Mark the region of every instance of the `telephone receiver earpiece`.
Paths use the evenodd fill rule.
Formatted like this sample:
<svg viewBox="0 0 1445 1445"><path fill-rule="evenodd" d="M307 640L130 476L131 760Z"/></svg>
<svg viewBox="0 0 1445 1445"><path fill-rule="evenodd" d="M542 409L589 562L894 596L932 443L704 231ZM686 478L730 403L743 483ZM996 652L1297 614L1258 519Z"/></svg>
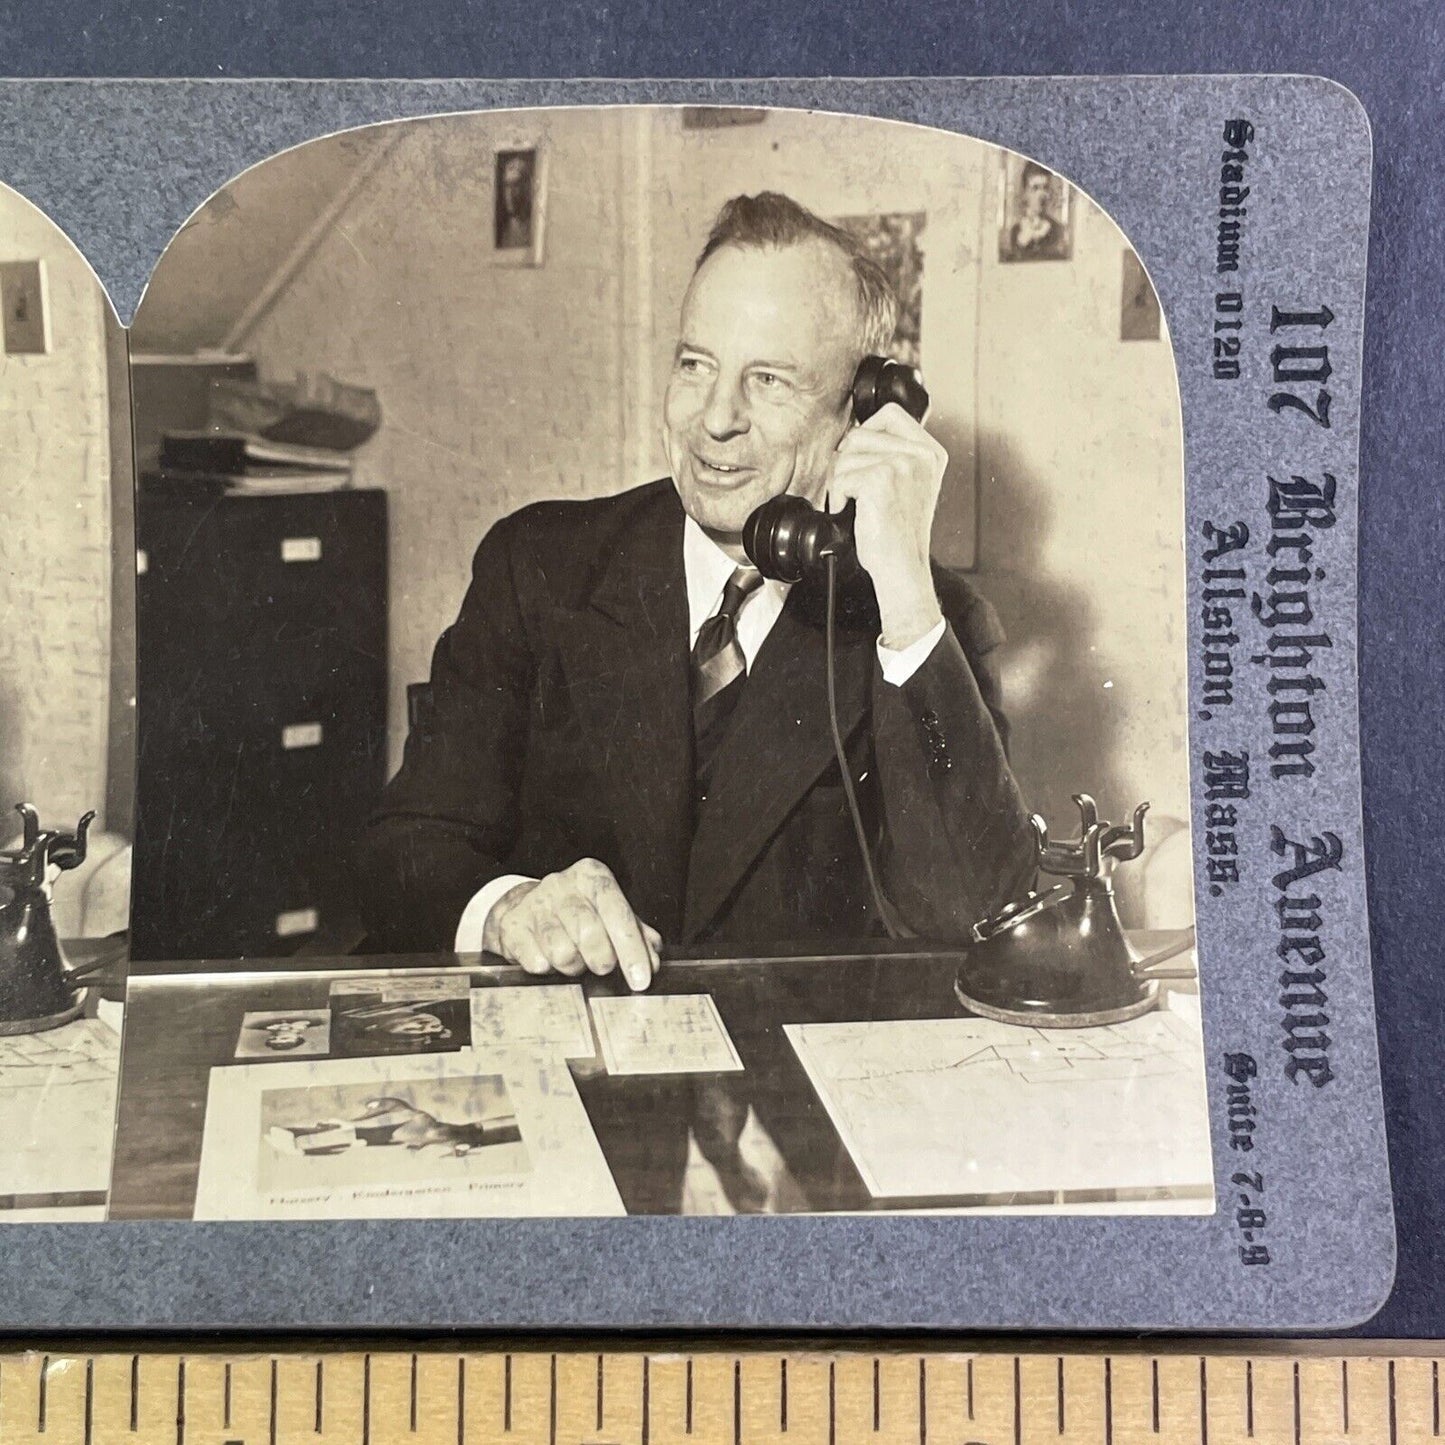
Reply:
<svg viewBox="0 0 1445 1445"><path fill-rule="evenodd" d="M743 547L750 561L765 577L794 583L833 555L843 565L853 558L853 501L835 515L818 511L801 497L785 494L770 499L751 514L743 527ZM854 422L861 425L888 403L896 403L921 423L929 407L929 396L916 369L879 355L864 357L855 374L851 389Z"/></svg>
<svg viewBox="0 0 1445 1445"><path fill-rule="evenodd" d="M919 423L923 421L930 403L929 395L916 368L883 356L871 355L864 358L857 368L852 385L854 422L861 424L889 403L896 403Z"/></svg>

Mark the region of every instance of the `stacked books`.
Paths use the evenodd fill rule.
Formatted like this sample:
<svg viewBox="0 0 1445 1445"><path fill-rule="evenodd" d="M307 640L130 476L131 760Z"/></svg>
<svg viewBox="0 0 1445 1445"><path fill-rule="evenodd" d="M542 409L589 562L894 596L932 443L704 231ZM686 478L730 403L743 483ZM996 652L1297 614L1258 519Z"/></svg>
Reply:
<svg viewBox="0 0 1445 1445"><path fill-rule="evenodd" d="M338 491L353 485L353 462L348 452L270 440L243 432L209 429L194 431L168 431L161 435L157 472L148 479L152 484L181 491L204 490L246 495Z"/></svg>

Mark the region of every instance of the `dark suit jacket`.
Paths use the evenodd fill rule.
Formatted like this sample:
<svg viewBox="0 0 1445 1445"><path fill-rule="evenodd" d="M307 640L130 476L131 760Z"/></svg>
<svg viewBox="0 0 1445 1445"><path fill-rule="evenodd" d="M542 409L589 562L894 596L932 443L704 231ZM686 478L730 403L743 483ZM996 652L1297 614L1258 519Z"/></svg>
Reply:
<svg viewBox="0 0 1445 1445"><path fill-rule="evenodd" d="M694 818L688 607L682 556L683 512L671 482L664 479L608 499L537 503L499 522L481 543L460 615L435 646L428 707L407 739L404 761L360 840L360 891L371 942L386 951L450 949L461 912L478 887L504 872L541 876L590 856L609 864L637 913L671 941L730 945L863 936L878 929L835 759L828 722L821 587L798 583L754 662L717 761L709 797ZM870 582L861 570L840 596L836 661L840 721L885 893L905 924L920 935L955 938L1028 885L1034 853L1025 810L1006 760L994 650L1003 638L993 609L961 579L935 569L948 630L927 661L901 689L884 682L875 651L879 622Z"/></svg>

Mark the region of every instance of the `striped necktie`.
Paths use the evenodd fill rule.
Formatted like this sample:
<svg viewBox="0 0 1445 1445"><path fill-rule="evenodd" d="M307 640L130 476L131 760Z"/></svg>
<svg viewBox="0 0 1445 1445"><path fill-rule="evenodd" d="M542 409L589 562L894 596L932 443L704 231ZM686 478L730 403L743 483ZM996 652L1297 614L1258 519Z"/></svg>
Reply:
<svg viewBox="0 0 1445 1445"><path fill-rule="evenodd" d="M740 567L735 570L725 587L720 609L702 625L692 651L692 700L697 788L700 800L706 793L712 766L730 717L740 695L747 668L746 659L737 637L736 619L746 599L763 584L763 576L755 569Z"/></svg>

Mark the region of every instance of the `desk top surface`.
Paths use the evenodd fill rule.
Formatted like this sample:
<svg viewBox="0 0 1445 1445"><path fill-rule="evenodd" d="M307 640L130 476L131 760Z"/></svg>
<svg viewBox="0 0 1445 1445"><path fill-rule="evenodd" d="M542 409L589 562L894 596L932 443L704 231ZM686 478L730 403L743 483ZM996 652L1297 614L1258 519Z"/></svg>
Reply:
<svg viewBox="0 0 1445 1445"><path fill-rule="evenodd" d="M745 1068L739 1074L608 1076L598 1059L569 1062L579 1094L628 1213L671 1213L688 1210L689 1177L697 1178L698 1141L711 1137L710 1162L733 1210L759 1206L758 1181L737 1163L737 1136L747 1118L764 1133L775 1172L767 1207L776 1211L825 1213L889 1208L1022 1207L1043 1203L1107 1204L1114 1194L1038 1199L1019 1196L963 1196L889 1203L870 1194L783 1029L786 1024L957 1018L963 1013L952 992L959 955L934 949L867 946L846 954L805 953L764 958L669 958L654 988L669 994L711 994ZM447 958L431 955L358 958L302 957L264 968L248 962L133 967L129 995L110 1207L112 1219L190 1218L195 1205L210 1069L235 1064L236 1039L247 1011L324 1008L336 978L389 970L465 970L473 989L542 981L486 957ZM583 989L590 999L626 994L618 980L588 978ZM1130 935L1140 951L1151 952L1178 937L1172 932Z"/></svg>

